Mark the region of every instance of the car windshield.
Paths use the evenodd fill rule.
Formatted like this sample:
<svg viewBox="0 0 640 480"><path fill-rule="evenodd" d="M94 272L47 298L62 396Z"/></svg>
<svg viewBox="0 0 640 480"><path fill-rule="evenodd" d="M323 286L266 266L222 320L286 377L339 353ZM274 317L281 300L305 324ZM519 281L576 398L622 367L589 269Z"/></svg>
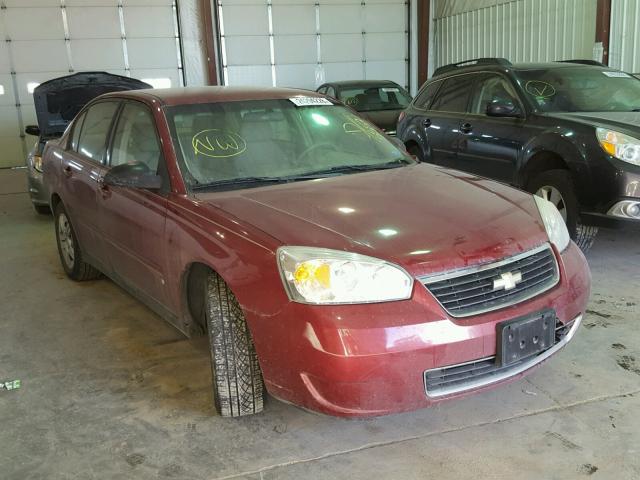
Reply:
<svg viewBox="0 0 640 480"><path fill-rule="evenodd" d="M407 107L411 101L410 95L403 89L395 85L385 85L381 86L374 86L341 88L338 94L340 100L354 109L361 112L387 110L401 110Z"/></svg>
<svg viewBox="0 0 640 480"><path fill-rule="evenodd" d="M531 101L541 110L547 112L565 112L640 111L640 81L632 76L624 72L595 68L575 67L554 68L518 71L516 74L523 89Z"/></svg>
<svg viewBox="0 0 640 480"><path fill-rule="evenodd" d="M244 188L270 182L304 180L367 170L399 167L413 162L409 157L369 123L355 115L343 106L338 106L323 98L296 97L289 99L238 101L204 104L181 105L167 108L167 116L185 180L192 188Z"/></svg>

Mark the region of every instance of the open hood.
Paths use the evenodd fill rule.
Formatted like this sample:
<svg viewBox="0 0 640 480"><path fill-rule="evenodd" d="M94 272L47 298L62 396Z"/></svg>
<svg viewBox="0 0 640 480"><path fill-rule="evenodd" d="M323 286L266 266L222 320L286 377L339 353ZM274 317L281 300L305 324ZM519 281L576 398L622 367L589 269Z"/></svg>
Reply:
<svg viewBox="0 0 640 480"><path fill-rule="evenodd" d="M102 94L117 91L152 88L150 85L139 80L118 75L111 74L104 72L80 72L72 75L56 78L43 83L34 89L33 94L38 124L41 138L49 138L59 136L63 133L69 123L88 102Z"/></svg>

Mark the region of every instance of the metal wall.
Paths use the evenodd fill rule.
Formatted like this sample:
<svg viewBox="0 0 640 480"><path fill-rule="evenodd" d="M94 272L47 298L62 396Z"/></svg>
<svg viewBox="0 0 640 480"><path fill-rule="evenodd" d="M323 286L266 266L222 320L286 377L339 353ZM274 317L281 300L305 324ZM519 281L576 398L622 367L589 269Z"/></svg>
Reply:
<svg viewBox="0 0 640 480"><path fill-rule="evenodd" d="M612 3L610 36L609 53L609 62L610 66L632 73L636 73L640 72L640 0L613 0Z"/></svg>
<svg viewBox="0 0 640 480"><path fill-rule="evenodd" d="M478 8L461 13L436 18L434 22L435 34L435 62L436 66L482 57L502 57L514 62L539 61L549 61L576 58L592 59L595 40L596 0L516 0L505 3L496 3L484 8ZM445 1L451 3L457 0L436 0L436 3ZM447 9L437 8L436 12L446 12ZM467 3L468 8L474 8L472 4Z"/></svg>

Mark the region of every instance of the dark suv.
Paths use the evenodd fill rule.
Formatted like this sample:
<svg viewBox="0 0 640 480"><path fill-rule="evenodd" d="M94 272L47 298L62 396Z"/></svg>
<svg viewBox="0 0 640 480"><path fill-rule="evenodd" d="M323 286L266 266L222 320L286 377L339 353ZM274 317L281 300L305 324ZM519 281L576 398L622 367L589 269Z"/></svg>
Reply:
<svg viewBox="0 0 640 480"><path fill-rule="evenodd" d="M538 194L555 203L567 224L572 238L584 251L590 247L599 226L613 226L620 220L640 221L640 81L629 74L587 61L560 62L531 64L511 64L508 60L491 58L468 61L439 68L399 118L397 134L409 151L420 160L492 178Z"/></svg>

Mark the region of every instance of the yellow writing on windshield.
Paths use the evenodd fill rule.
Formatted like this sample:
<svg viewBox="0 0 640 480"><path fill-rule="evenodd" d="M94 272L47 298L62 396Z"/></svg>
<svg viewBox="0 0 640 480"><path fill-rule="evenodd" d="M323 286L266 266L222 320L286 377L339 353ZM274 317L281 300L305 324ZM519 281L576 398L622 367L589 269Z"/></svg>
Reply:
<svg viewBox="0 0 640 480"><path fill-rule="evenodd" d="M194 154L214 158L222 158L235 156L244 152L247 147L246 141L239 135L235 133L219 129L208 129L199 132L192 137L192 146L194 150Z"/></svg>
<svg viewBox="0 0 640 480"><path fill-rule="evenodd" d="M528 81L525 86L525 90L532 95L539 98L548 98L552 96L556 93L554 86L546 82L542 81Z"/></svg>
<svg viewBox="0 0 640 480"><path fill-rule="evenodd" d="M358 133L363 134L372 139L377 140L382 140L383 138L382 134L366 121L360 118L354 117L350 121L343 123L343 128L344 132L350 134L354 134Z"/></svg>

